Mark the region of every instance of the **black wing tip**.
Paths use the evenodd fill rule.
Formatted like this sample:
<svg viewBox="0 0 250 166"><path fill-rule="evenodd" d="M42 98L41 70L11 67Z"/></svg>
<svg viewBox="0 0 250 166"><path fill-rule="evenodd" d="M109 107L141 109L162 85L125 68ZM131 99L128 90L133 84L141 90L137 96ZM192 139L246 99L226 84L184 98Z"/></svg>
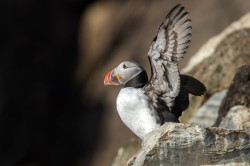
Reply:
<svg viewBox="0 0 250 166"><path fill-rule="evenodd" d="M185 7L181 4L177 4L171 9L173 10L177 8L183 8Z"/></svg>
<svg viewBox="0 0 250 166"><path fill-rule="evenodd" d="M180 4L178 4L173 7L172 8L170 12L168 13L171 13L176 10L179 9L179 11L181 11L185 10L185 9L184 5Z"/></svg>
<svg viewBox="0 0 250 166"><path fill-rule="evenodd" d="M179 4L178 4L174 6L166 16L165 18L167 18L172 15L172 14L175 10L179 9L179 12L177 13L179 13L184 10L185 10L185 7L183 5Z"/></svg>
<svg viewBox="0 0 250 166"><path fill-rule="evenodd" d="M205 93L207 90L204 84L203 85L202 83L203 87L198 87L200 88L199 91L195 92L197 93L193 95L197 96L201 96L206 94Z"/></svg>
<svg viewBox="0 0 250 166"><path fill-rule="evenodd" d="M195 91L193 95L197 96L201 96L204 95L207 90L205 85L201 82L198 80L197 81L195 87Z"/></svg>
<svg viewBox="0 0 250 166"><path fill-rule="evenodd" d="M179 20L180 20L184 17L186 17L186 19L183 23L183 24L187 22L190 22L191 24L191 18L190 20L189 12L185 11L180 17Z"/></svg>
<svg viewBox="0 0 250 166"><path fill-rule="evenodd" d="M155 42L157 39L157 35L156 35L153 40L152 42Z"/></svg>
<svg viewBox="0 0 250 166"><path fill-rule="evenodd" d="M207 90L205 85L202 82L195 78L191 76L181 74L181 81L182 87L186 89L189 93L196 96L200 96L204 95Z"/></svg>

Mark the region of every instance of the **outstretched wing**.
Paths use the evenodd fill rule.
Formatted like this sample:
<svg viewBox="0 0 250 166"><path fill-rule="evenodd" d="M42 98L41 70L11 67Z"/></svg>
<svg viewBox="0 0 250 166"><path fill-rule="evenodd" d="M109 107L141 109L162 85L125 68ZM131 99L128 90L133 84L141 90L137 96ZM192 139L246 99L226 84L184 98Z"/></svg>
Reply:
<svg viewBox="0 0 250 166"><path fill-rule="evenodd" d="M150 47L148 54L149 59L151 66L151 78L147 85L145 85L144 89L150 98L153 100L154 106L159 106L159 102L168 106L169 111L171 111L174 105L175 99L178 95L180 90L180 76L178 67L178 63L186 54L191 38L191 21L189 17L189 13L185 11L184 7L180 5L176 5L168 14L162 24L160 25L158 35L154 39Z"/></svg>

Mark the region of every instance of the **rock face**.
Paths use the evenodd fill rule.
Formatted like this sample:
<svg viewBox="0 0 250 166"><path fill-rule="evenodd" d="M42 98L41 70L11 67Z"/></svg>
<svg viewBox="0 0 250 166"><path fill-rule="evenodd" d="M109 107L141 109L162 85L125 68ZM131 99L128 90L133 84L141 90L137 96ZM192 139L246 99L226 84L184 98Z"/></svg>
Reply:
<svg viewBox="0 0 250 166"><path fill-rule="evenodd" d="M188 123L191 124L195 125L199 125L207 127L212 127L218 118L218 113L221 102L224 97L225 97L227 90L223 90L221 91L216 93L211 96L198 110L195 114L189 121Z"/></svg>
<svg viewBox="0 0 250 166"><path fill-rule="evenodd" d="M215 166L250 166L250 163L243 162L239 163L232 162L233 163L224 164L220 164ZM213 166L211 165L202 165L205 166Z"/></svg>
<svg viewBox="0 0 250 166"><path fill-rule="evenodd" d="M157 166L161 165L163 166L178 165L193 166L197 165L214 164L221 164L233 162L250 162L250 133L243 130L231 130L213 127L209 128L198 126L194 126L187 124L166 123L158 129L154 131L147 136L142 143L142 150L137 156L129 165L132 166Z"/></svg>
<svg viewBox="0 0 250 166"><path fill-rule="evenodd" d="M196 78L197 78L205 84L207 88L207 93L205 98L195 97L191 97L190 106L188 110L184 112L182 117L182 121L187 122L194 114L206 99L214 93L220 91L229 87L237 69L242 66L250 64L250 13L248 13L239 20L233 23L220 34L214 37L204 44L201 48L191 59L186 68L181 71Z"/></svg>
<svg viewBox="0 0 250 166"><path fill-rule="evenodd" d="M230 109L226 116L222 121L219 126L219 127L224 128L237 130L235 129L242 129L247 126L248 126L247 122L250 122L250 108L248 108L244 106L238 105L240 106L235 106Z"/></svg>
<svg viewBox="0 0 250 166"><path fill-rule="evenodd" d="M112 166L124 166L127 162L127 160L131 158L133 155L137 153L137 152L141 147L141 140L138 138L132 138L127 144L120 148L119 149L117 155L112 164Z"/></svg>
<svg viewBox="0 0 250 166"><path fill-rule="evenodd" d="M228 92L226 96L222 102L219 111L219 117L216 122L215 126L218 126L222 120L226 115L230 109L231 108L236 105L244 105L249 108L250 106L250 65L245 65L247 66L243 66L238 69L235 75L232 83L229 88Z"/></svg>

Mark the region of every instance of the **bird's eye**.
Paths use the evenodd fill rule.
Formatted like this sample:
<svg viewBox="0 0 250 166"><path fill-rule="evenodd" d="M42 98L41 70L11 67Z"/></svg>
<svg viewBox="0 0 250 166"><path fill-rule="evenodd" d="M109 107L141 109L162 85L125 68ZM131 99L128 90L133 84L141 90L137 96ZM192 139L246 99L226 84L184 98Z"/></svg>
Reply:
<svg viewBox="0 0 250 166"><path fill-rule="evenodd" d="M125 69L129 68L124 64L123 63L123 68Z"/></svg>

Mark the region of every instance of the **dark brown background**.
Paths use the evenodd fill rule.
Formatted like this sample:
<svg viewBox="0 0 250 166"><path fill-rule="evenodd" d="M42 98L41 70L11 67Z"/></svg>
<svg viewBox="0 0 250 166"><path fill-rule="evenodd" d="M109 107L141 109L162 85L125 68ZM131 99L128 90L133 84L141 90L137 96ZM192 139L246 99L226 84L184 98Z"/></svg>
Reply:
<svg viewBox="0 0 250 166"><path fill-rule="evenodd" d="M200 47L206 41L211 37L219 33L231 23L250 10L250 1L244 0L210 0L204 1L194 0L122 1L102 1L64 0L60 1L32 0L0 0L0 32L1 36L0 55L0 166L81 166L85 165L102 166L109 166L118 148L134 136L121 122L116 112L115 99L121 87L103 87L103 77L111 69L123 60L133 60L139 62L149 71L149 66L146 55L150 44L157 32L158 27L167 13L175 4L182 3L190 13L193 24L193 35L189 53L180 66L184 66L186 62Z"/></svg>

